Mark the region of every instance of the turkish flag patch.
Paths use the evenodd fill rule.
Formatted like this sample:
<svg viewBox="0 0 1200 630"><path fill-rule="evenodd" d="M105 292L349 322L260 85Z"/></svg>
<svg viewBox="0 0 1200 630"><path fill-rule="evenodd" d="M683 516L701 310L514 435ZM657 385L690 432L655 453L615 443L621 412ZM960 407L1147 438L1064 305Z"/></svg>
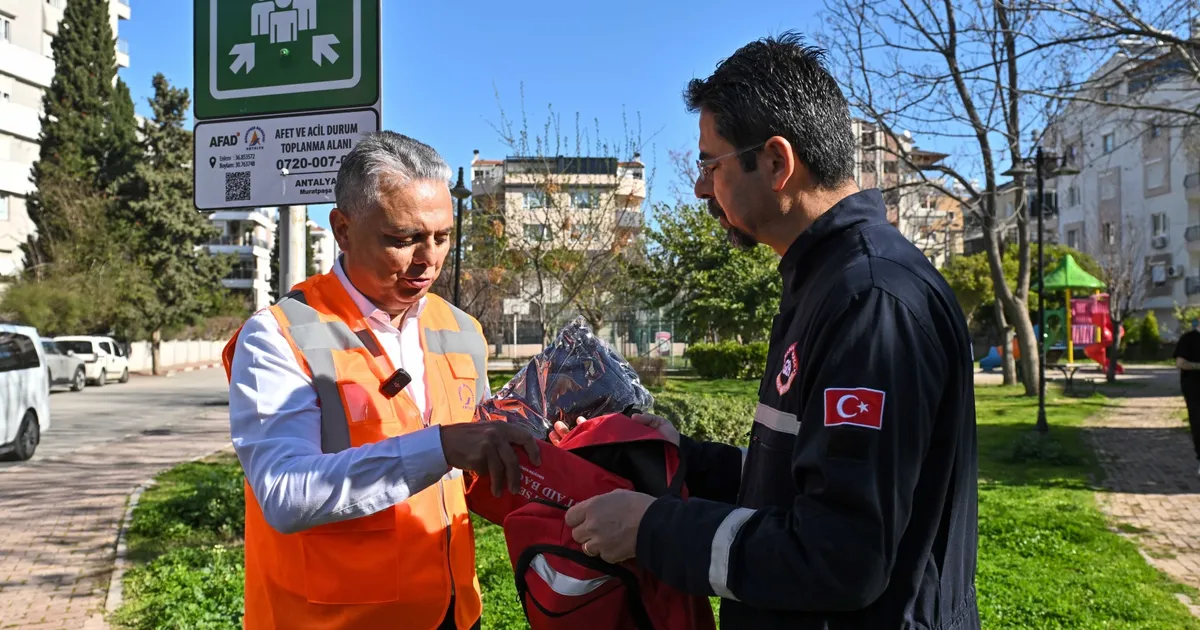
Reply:
<svg viewBox="0 0 1200 630"><path fill-rule="evenodd" d="M881 430L885 395L883 391L865 388L827 388L824 393L824 426L851 425Z"/></svg>

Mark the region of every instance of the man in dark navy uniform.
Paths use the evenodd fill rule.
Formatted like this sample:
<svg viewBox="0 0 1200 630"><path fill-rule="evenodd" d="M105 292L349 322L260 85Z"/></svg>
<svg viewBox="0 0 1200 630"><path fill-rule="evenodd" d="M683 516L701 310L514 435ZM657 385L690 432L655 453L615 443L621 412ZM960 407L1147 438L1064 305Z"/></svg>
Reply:
<svg viewBox="0 0 1200 630"><path fill-rule="evenodd" d="M847 102L821 62L821 54L790 34L749 44L724 61L709 79L691 81L687 91L689 109L700 112L700 178L695 188L738 245L766 244L780 254L784 288L748 449L684 439L661 417L638 416L681 444L687 457L689 500L617 491L580 503L567 513L567 523L586 552L614 563L631 558L665 582L687 593L721 596L721 628L772 628L972 630L980 627L974 582L977 556L977 461L972 361L966 321L942 275L888 221L880 190L859 191L853 179L855 145Z"/></svg>

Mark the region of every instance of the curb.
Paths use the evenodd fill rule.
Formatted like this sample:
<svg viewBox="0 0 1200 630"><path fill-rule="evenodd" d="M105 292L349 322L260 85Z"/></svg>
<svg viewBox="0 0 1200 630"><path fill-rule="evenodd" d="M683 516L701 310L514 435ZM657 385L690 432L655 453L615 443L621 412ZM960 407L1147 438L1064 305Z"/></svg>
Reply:
<svg viewBox="0 0 1200 630"><path fill-rule="evenodd" d="M226 445L209 452L178 462L170 467L156 473L148 480L140 485L130 494L128 502L120 523L113 569L110 575L104 611L89 622L89 628L96 622L98 628L109 629L107 618L119 609L123 602L123 577L129 567L127 541L128 529L131 522L132 513L138 504L141 494L147 489L155 485L154 477L181 464L195 462L232 448L232 445Z"/></svg>
<svg viewBox="0 0 1200 630"><path fill-rule="evenodd" d="M180 373L217 368L222 366L222 362L208 362L210 363L193 364L182 367L174 368L169 368L159 377L171 377ZM154 376L148 369L132 373L141 376Z"/></svg>

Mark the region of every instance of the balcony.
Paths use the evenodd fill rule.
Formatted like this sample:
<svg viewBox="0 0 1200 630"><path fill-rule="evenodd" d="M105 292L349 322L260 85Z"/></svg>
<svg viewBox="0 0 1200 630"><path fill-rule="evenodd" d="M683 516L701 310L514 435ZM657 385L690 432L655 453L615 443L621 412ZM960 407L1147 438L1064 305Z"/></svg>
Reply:
<svg viewBox="0 0 1200 630"><path fill-rule="evenodd" d="M38 110L9 102L0 102L0 132L19 137L32 142L38 142L41 125Z"/></svg>
<svg viewBox="0 0 1200 630"><path fill-rule="evenodd" d="M131 18L131 11L130 0L116 0L110 3L110 11L115 14L119 19L128 20Z"/></svg>
<svg viewBox="0 0 1200 630"><path fill-rule="evenodd" d="M119 67L129 68L130 64L130 59L128 41L123 39L118 39L116 43L116 62Z"/></svg>
<svg viewBox="0 0 1200 630"><path fill-rule="evenodd" d="M34 190L34 186L30 180L31 164L27 162L6 161L0 160L0 192L24 196L31 194Z"/></svg>
<svg viewBox="0 0 1200 630"><path fill-rule="evenodd" d="M247 235L245 236L221 236L207 244L208 251L214 254L251 254L257 257L265 257L270 256L271 244L262 239Z"/></svg>
<svg viewBox="0 0 1200 630"><path fill-rule="evenodd" d="M1187 174L1184 179L1184 186L1187 198L1194 200L1200 200L1200 172Z"/></svg>
<svg viewBox="0 0 1200 630"><path fill-rule="evenodd" d="M1200 252L1200 224L1187 227L1184 233L1184 237L1190 251Z"/></svg>
<svg viewBox="0 0 1200 630"><path fill-rule="evenodd" d="M625 211L617 210L617 225L619 228L634 229L638 229L642 227L643 223L643 218L642 213L635 210L627 210Z"/></svg>
<svg viewBox="0 0 1200 630"><path fill-rule="evenodd" d="M1185 292L1187 296L1200 295L1200 276L1191 276L1185 278Z"/></svg>
<svg viewBox="0 0 1200 630"><path fill-rule="evenodd" d="M9 75L42 88L49 88L54 72L54 62L47 57L11 44L0 42L0 73Z"/></svg>
<svg viewBox="0 0 1200 630"><path fill-rule="evenodd" d="M272 231L275 226L274 220L264 212L256 208L250 208L248 209L239 209L221 210L210 213L209 218L211 222L240 221L252 221Z"/></svg>

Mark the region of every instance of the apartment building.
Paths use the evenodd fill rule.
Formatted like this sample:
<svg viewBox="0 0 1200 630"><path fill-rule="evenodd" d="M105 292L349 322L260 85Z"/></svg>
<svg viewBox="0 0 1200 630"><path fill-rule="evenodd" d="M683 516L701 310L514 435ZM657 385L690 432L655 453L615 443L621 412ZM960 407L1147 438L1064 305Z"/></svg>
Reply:
<svg viewBox="0 0 1200 630"><path fill-rule="evenodd" d="M67 0L0 0L0 276L9 276L23 268L24 258L20 246L36 231L26 209L25 198L32 190L31 169L39 154L38 144L42 95L49 86L54 73L51 43L58 30ZM131 18L130 0L110 0L110 25L114 33L119 33L120 22ZM119 67L128 67L130 62L126 41L118 39L116 43L116 60Z"/></svg>
<svg viewBox="0 0 1200 630"><path fill-rule="evenodd" d="M608 249L614 242L627 241L640 231L643 222L642 203L646 197L645 168L637 154L627 163L613 158L575 157L509 157L503 160L481 159L477 150L472 158L472 208L498 210L504 215L507 228L506 236L512 248L546 247L583 250Z"/></svg>
<svg viewBox="0 0 1200 630"><path fill-rule="evenodd" d="M223 286L244 298L251 309L258 310L271 305L271 288L273 280L271 272L270 259L275 231L277 227L278 213L277 208L246 208L214 211L208 215L208 219L221 230L221 234L205 246L211 255L235 255L237 259L231 271L222 281Z"/></svg>
<svg viewBox="0 0 1200 630"><path fill-rule="evenodd" d="M1049 136L1059 155L1064 155L1080 174L1058 178L1060 218L1057 226L1059 241L1099 258L1133 256L1144 273L1145 291L1144 309L1154 309L1161 323L1174 333L1175 323L1172 314L1175 305L1200 305L1200 137L1189 131L1188 119L1156 111L1129 109L1130 105L1157 105L1164 108L1194 110L1200 103L1200 87L1182 59L1164 48L1131 40L1122 54L1118 54L1096 72L1082 94L1094 102L1075 102L1054 122Z"/></svg>
<svg viewBox="0 0 1200 630"><path fill-rule="evenodd" d="M309 273L316 274L328 273L332 268L337 258L339 251L336 240L331 230L325 229L311 220L307 222L313 254L313 269L309 269Z"/></svg>
<svg viewBox="0 0 1200 630"><path fill-rule="evenodd" d="M1017 219L1019 193L1020 189L1014 179L996 185L996 224L1002 236L1002 248L1017 243L1019 226ZM1043 178L1043 244L1055 244L1060 242L1058 231L1058 199L1055 180L1051 178ZM1025 178L1024 189L1024 207L1029 218L1028 225L1029 240L1031 244L1037 242L1037 178L1031 175ZM982 228L978 221L968 221L963 238L963 253L968 256L985 250Z"/></svg>
<svg viewBox="0 0 1200 630"><path fill-rule="evenodd" d="M924 150L916 146L911 133L889 134L870 121L852 118L852 128L856 141L854 178L860 189L879 188L882 192L889 222L896 227L937 266L943 265L951 256L962 252L963 215L957 202L937 187L925 184L920 170L946 159L947 154ZM949 181L941 181L942 186L950 186Z"/></svg>

